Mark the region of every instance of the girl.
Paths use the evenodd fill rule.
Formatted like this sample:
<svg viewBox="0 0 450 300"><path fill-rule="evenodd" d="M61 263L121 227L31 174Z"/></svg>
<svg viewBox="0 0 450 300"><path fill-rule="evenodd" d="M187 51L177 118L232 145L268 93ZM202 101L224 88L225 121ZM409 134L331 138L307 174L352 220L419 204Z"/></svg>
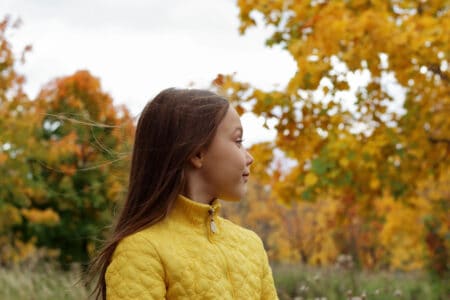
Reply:
<svg viewBox="0 0 450 300"><path fill-rule="evenodd" d="M244 196L253 158L242 146L243 131L238 114L227 100L209 91L193 90L167 89L158 94L144 109L137 124L127 198L111 238L99 255L93 262L92 269L100 274L95 290L96 298L111 299L278 299L266 253L259 237L253 232L242 228L219 216L220 206L219 200L238 201Z"/></svg>

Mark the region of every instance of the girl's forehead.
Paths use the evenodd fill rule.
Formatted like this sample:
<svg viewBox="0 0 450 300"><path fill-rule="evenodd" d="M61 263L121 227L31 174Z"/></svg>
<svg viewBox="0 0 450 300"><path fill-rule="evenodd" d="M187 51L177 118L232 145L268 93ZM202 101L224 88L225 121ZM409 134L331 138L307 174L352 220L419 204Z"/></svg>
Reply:
<svg viewBox="0 0 450 300"><path fill-rule="evenodd" d="M231 106L230 106L225 116L222 120L219 126L223 128L224 130L232 132L236 131L240 131L241 134L243 132L241 121L239 116L236 110Z"/></svg>

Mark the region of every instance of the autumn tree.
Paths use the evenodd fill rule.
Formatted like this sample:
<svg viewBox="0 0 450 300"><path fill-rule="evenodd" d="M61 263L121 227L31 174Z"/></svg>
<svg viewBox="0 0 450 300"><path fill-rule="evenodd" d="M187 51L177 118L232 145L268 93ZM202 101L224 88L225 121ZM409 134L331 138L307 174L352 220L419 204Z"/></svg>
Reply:
<svg viewBox="0 0 450 300"><path fill-rule="evenodd" d="M340 252L351 253L361 265L375 264L407 269L423 267L423 256L427 257L434 270L443 275L449 269L448 254L450 243L448 236L450 221L447 213L450 201L448 188L449 174L450 122L448 116L450 109L449 61L450 45L450 5L448 1L383 1L379 0L343 1L332 0L328 1L238 0L241 34L256 24L258 18L271 32L265 43L271 47L281 47L289 53L297 65L297 71L282 89L272 90L255 88L230 76L219 75L214 82L221 92L227 95L241 108L250 107L249 111L276 122L277 135L275 146L298 163L285 178L290 181L273 185L273 193L282 201L288 203L299 200L316 201L332 196L336 204L334 243ZM269 70L271 65L267 62L260 66Z"/></svg>
<svg viewBox="0 0 450 300"><path fill-rule="evenodd" d="M108 94L102 91L99 80L86 71L80 71L70 76L55 79L46 85L35 100L30 100L23 90L24 77L16 71L18 61L7 38L7 31L16 26L6 17L0 24L0 232L0 263L5 265L31 259L36 261L43 257L59 257L62 263L86 262L90 253L95 249L95 241L101 239L101 234L111 222L111 216L118 207L118 202L123 199L127 181L128 158L134 133L134 123L126 107L116 107Z"/></svg>
<svg viewBox="0 0 450 300"><path fill-rule="evenodd" d="M0 265L20 261L35 254L35 246L33 240L24 240L21 231L14 230L23 223L21 208L30 206L27 194L33 187L32 180L27 176L28 172L27 159L36 147L36 140L33 136L35 126L39 121L39 117L31 102L23 90L24 76L18 73L17 65L24 60L24 54L32 48L26 47L21 53L19 58L13 53L12 46L8 40L8 34L20 25L20 20L12 21L9 17L5 17L0 23Z"/></svg>
<svg viewBox="0 0 450 300"><path fill-rule="evenodd" d="M40 149L28 158L31 169L30 175L35 184L45 188L42 193L29 195L32 206L32 210L26 210L25 217L29 222L25 231L30 236L37 236L40 245L60 250L60 258L63 263L78 262L87 262L91 253L95 248L95 240L99 238L106 225L111 223L111 217L113 210L117 209L117 203L123 199L127 181L127 170L132 139L134 134L134 123L126 107L115 107L112 98L101 89L100 81L87 71L79 71L70 76L58 78L47 84L40 92L36 100L36 106L44 113L38 132ZM56 212L53 226L41 226L32 220L38 216L48 213L48 211Z"/></svg>

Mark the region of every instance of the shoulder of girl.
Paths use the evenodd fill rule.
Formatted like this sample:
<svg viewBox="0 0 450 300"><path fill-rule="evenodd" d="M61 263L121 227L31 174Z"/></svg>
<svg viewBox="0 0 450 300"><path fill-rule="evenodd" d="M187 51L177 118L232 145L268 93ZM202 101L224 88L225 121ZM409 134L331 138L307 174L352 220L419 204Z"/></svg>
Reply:
<svg viewBox="0 0 450 300"><path fill-rule="evenodd" d="M148 248L148 246L152 245L152 241L156 239L158 235L156 234L155 234L154 230L150 228L147 228L132 234L126 237L121 241L119 243L117 247L117 251L124 250L135 249Z"/></svg>
<svg viewBox="0 0 450 300"><path fill-rule="evenodd" d="M237 232L247 239L259 244L261 243L262 245L262 241L260 238L257 233L252 230L236 224L231 221L227 219L223 219L224 228L225 230L229 230Z"/></svg>

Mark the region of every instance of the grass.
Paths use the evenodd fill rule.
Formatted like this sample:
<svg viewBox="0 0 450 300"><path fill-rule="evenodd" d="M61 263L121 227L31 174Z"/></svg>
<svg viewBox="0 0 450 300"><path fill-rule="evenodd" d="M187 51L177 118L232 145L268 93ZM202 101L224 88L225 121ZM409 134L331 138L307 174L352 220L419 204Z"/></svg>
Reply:
<svg viewBox="0 0 450 300"><path fill-rule="evenodd" d="M351 269L333 267L325 268L316 268L300 265L279 265L273 267L273 271L275 282L280 300L289 299L304 300L308 299L315 300L345 300L349 299L354 300L364 299L369 300L407 300L450 300L450 289L449 280L438 279L434 279L424 272L390 272L384 271L374 272L358 271Z"/></svg>
<svg viewBox="0 0 450 300"><path fill-rule="evenodd" d="M79 300L88 298L88 292L86 288L77 283L79 279L80 269L75 266L69 271L63 271L49 264L45 264L33 269L21 268L17 267L12 269L0 268L0 299L17 300L21 299L32 300L53 300L68 299Z"/></svg>
<svg viewBox="0 0 450 300"><path fill-rule="evenodd" d="M408 299L415 300L446 300L450 299L449 281L433 280L424 273L418 273L368 272L334 268L315 268L299 265L280 265L272 267L280 300L290 299L301 300L332 300L337 299L342 300L355 299L378 300L404 300ZM23 267L10 269L0 268L0 299L16 300L21 299L38 300L43 299L48 300L57 299L88 299L88 290L83 286L77 283L79 279L80 269L75 266L69 271L63 271L49 264L32 269Z"/></svg>

